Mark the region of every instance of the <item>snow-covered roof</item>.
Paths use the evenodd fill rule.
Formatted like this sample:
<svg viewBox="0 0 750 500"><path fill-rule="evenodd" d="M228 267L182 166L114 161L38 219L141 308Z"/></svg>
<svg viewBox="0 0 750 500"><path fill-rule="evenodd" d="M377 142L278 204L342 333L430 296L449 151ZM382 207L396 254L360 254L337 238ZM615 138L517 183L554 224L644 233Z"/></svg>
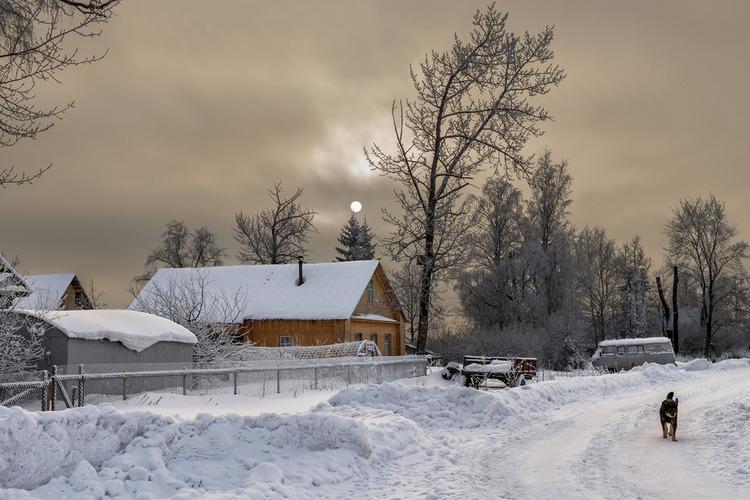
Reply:
<svg viewBox="0 0 750 500"><path fill-rule="evenodd" d="M48 323L58 329L68 337L89 340L100 340L104 339L114 342L120 342L128 349L139 352L159 342L165 341L182 343L195 344L197 340L194 334L177 323L161 317L137 311L121 310L75 310L50 313L33 311L15 311L19 313L35 317Z"/></svg>
<svg viewBox="0 0 750 500"><path fill-rule="evenodd" d="M599 343L599 347L620 346L635 345L656 344L671 343L670 339L662 336L662 337L634 338L605 340Z"/></svg>
<svg viewBox="0 0 750 500"><path fill-rule="evenodd" d="M223 297L230 300L238 296L241 300L241 310L238 316L242 319L300 319L347 319L351 317L358 302L379 264L377 260L318 263L305 263L303 267L304 283L297 287L298 264L249 265L195 268L160 269L145 286L138 296L130 305L130 309L148 309L148 305L167 291L181 285L195 287L194 280L200 279L203 286L202 291L210 298ZM233 321L237 318L202 318L207 321Z"/></svg>
<svg viewBox="0 0 750 500"><path fill-rule="evenodd" d="M15 308L26 310L40 310L49 309L53 310L58 308L64 296L65 292L75 277L75 273L64 273L62 274L32 275L25 277L26 282L32 290L31 294L25 297L19 298L15 303Z"/></svg>
<svg viewBox="0 0 750 500"><path fill-rule="evenodd" d="M32 291L23 278L17 273L6 259L0 254L0 295L23 296L28 294Z"/></svg>
<svg viewBox="0 0 750 500"><path fill-rule="evenodd" d="M381 322L398 323L400 322L392 318L377 314L358 314L360 315L355 315L351 317L353 320L357 320L374 321Z"/></svg>

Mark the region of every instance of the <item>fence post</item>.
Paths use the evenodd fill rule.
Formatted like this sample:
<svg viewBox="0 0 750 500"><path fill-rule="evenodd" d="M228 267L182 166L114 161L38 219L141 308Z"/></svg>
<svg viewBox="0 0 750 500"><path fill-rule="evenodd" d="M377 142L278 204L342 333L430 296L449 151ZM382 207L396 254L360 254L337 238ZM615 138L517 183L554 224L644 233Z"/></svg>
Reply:
<svg viewBox="0 0 750 500"><path fill-rule="evenodd" d="M183 373L182 378L182 390L183 396L186 396L187 392L187 374L185 373ZM183 367L183 371L185 370Z"/></svg>
<svg viewBox="0 0 750 500"><path fill-rule="evenodd" d="M314 368L314 389L317 390L318 390L318 369L316 365Z"/></svg>
<svg viewBox="0 0 750 500"><path fill-rule="evenodd" d="M78 370L79 374L78 383L78 400L77 404L79 407L83 406L85 401L84 392L85 384L83 375L84 373L83 364L79 364Z"/></svg>
<svg viewBox="0 0 750 500"><path fill-rule="evenodd" d="M50 396L51 410L56 411L57 388L56 387L56 378L58 371L57 365L53 365L52 371L52 375L50 383Z"/></svg>
<svg viewBox="0 0 750 500"><path fill-rule="evenodd" d="M278 368L277 367L276 373L277 391L277 393L280 393L280 376L281 370Z"/></svg>
<svg viewBox="0 0 750 500"><path fill-rule="evenodd" d="M351 385L351 378L352 380L351 374L352 370L352 366L351 364L347 364L347 386Z"/></svg>
<svg viewBox="0 0 750 500"><path fill-rule="evenodd" d="M238 393L238 373L239 372L235 371L233 373L233 391L234 395L237 395Z"/></svg>
<svg viewBox="0 0 750 500"><path fill-rule="evenodd" d="M122 395L123 401L126 400L127 394L127 380L123 370L122 383Z"/></svg>
<svg viewBox="0 0 750 500"><path fill-rule="evenodd" d="M41 411L48 411L48 402L49 380L49 375L47 370L44 370L42 373L44 384L42 387L41 404Z"/></svg>

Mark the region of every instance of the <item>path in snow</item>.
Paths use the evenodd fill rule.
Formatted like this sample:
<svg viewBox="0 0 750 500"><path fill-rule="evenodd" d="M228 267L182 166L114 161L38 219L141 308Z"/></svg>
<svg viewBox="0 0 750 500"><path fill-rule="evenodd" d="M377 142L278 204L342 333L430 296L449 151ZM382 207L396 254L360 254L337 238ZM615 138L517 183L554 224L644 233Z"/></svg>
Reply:
<svg viewBox="0 0 750 500"><path fill-rule="evenodd" d="M498 460L507 464L497 481L499 493L511 498L539 498L550 496L560 498L646 498L737 499L750 497L750 474L743 485L742 463L734 457L738 450L722 449L725 444L731 444L732 436L726 435L728 443L719 442L711 434L724 416L720 410L728 401L739 400L749 401L750 395L750 369L720 371L705 371L686 381L656 384L648 390L613 398L606 398L562 409L532 425L497 455L485 457L489 460ZM680 400L680 415L676 443L662 438L658 415L659 404L668 391L674 391ZM742 421L730 432L743 433Z"/></svg>

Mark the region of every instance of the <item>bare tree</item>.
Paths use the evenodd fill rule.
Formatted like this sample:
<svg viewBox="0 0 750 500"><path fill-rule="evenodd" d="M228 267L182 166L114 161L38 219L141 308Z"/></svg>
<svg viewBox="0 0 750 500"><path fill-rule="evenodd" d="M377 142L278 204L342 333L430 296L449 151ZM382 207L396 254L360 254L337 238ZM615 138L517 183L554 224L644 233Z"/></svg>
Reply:
<svg viewBox="0 0 750 500"><path fill-rule="evenodd" d="M672 218L667 222L665 232L668 238L668 244L665 250L668 260L673 264L678 264L699 288L705 333L703 352L704 358L710 356L713 335L716 327L722 326L721 317L717 314L720 306L730 303L735 292L746 288L747 276L742 260L748 257L748 245L745 241L737 240L738 230L727 221L725 207L713 194L706 199L699 198L681 200L679 206L673 210Z"/></svg>
<svg viewBox="0 0 750 500"><path fill-rule="evenodd" d="M426 344L430 310L429 303L433 282L440 273L440 266L448 268L436 250L436 241L443 239L443 258L452 257L446 248L454 245L440 230L441 218L450 217L465 208L459 197L475 175L487 165L501 163L513 171L525 171L529 160L522 155L522 149L529 138L540 134L537 124L550 118L545 108L530 103L529 98L547 92L564 78L563 70L551 64L553 29L548 27L538 34L516 34L506 29L507 15L499 13L492 4L484 12L476 11L468 41L462 41L457 35L450 50L443 52L432 51L411 75L417 98L392 106L392 113L397 152L387 153L377 145L364 152L373 169L397 181L402 187L394 193L403 213L400 218L386 213L386 220L394 224L394 231L385 242L390 252L400 260L408 260L419 254L422 265L417 348L423 351ZM443 224L450 230L457 229L452 224ZM459 238L462 233L458 232L450 237Z"/></svg>
<svg viewBox="0 0 750 500"><path fill-rule="evenodd" d="M214 362L234 359L243 346L240 331L246 299L246 294L241 289L232 295L212 289L208 273L203 270L197 270L187 278L180 278L161 283L152 283L138 295L130 308L169 319L183 326L195 334L198 341L194 347L194 360L198 362Z"/></svg>
<svg viewBox="0 0 750 500"><path fill-rule="evenodd" d="M307 254L306 247L310 232L316 231L313 222L316 211L304 209L299 201L304 191L298 188L292 196L285 198L282 194L281 183L277 183L267 192L273 201L273 208L261 211L251 217L239 211L235 217L235 239L241 247L236 257L243 263L258 264L278 264L287 263Z"/></svg>
<svg viewBox="0 0 750 500"><path fill-rule="evenodd" d="M167 228L162 234L162 241L160 246L152 250L145 262L146 271L143 275L136 277L136 282L141 283L148 281L159 267L177 268L218 266L222 265L225 249L219 246L216 236L204 226L192 231L181 221L172 220L167 224Z"/></svg>
<svg viewBox="0 0 750 500"><path fill-rule="evenodd" d="M578 262L578 272L577 281L581 291L580 296L582 310L586 312L593 336L592 340L594 346L600 341L605 339L611 329L616 309L616 300L618 292L618 279L616 263L617 254L614 240L608 238L604 229L586 227L580 233L577 240L576 251Z"/></svg>
<svg viewBox="0 0 750 500"><path fill-rule="evenodd" d="M390 277L390 282L397 297L409 332L409 340L415 343L419 316L419 309L421 272L418 266L413 262L404 262L399 270L393 273ZM445 314L445 308L440 296L436 292L437 288L433 287L432 291L433 295L430 299L430 317L434 320L442 320Z"/></svg>
<svg viewBox="0 0 750 500"><path fill-rule="evenodd" d="M109 20L119 0L0 0L0 146L11 146L21 139L32 139L50 128L74 103L69 103L61 106L41 107L36 104L37 85L44 82L57 81L60 72L70 67L95 62L104 55L81 56L71 40L98 37L102 25ZM49 169L49 165L30 173L16 170L13 166L0 166L0 186L31 183Z"/></svg>

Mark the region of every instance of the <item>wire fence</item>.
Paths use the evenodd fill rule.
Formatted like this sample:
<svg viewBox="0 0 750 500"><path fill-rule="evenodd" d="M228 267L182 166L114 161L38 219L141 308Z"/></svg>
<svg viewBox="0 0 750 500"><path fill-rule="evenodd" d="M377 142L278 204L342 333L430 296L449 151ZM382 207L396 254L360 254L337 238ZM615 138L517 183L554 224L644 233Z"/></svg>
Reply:
<svg viewBox="0 0 750 500"><path fill-rule="evenodd" d="M86 401L101 402L125 399L137 393L152 392L167 392L185 395L214 395L227 394L263 397L271 394L292 393L296 394L312 390L333 390L356 384L385 382L403 378L418 377L426 374L427 359L422 356L404 356L400 357L366 357L272 360L251 362L231 362L204 364L101 364L56 366L50 371L0 374L0 405L7 406L23 404L28 408L38 407L44 411L84 405Z"/></svg>

